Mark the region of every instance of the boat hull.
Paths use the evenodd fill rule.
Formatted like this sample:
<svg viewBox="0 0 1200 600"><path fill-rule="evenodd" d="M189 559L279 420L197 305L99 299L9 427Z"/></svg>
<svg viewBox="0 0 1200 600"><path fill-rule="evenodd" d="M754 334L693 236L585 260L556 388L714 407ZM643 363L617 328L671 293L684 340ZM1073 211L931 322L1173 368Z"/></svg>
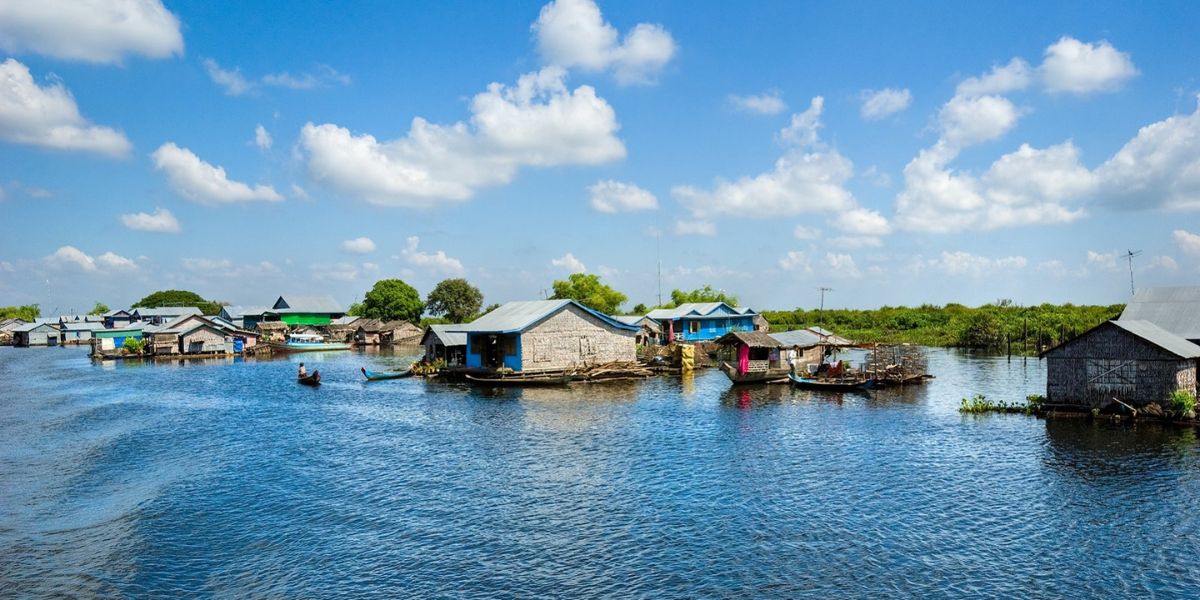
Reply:
<svg viewBox="0 0 1200 600"><path fill-rule="evenodd" d="M751 371L741 375L734 366L724 362L720 366L721 371L736 385L745 384L780 383L785 383L788 381L789 369L769 369L765 371Z"/></svg>
<svg viewBox="0 0 1200 600"><path fill-rule="evenodd" d="M342 351L351 349L351 345L347 343L305 343L301 344L272 342L270 346L273 350L290 353L309 352Z"/></svg>
<svg viewBox="0 0 1200 600"><path fill-rule="evenodd" d="M409 370L398 372L381 372L371 371L361 367L361 371L368 381L373 381L399 379L411 377L416 374Z"/></svg>
<svg viewBox="0 0 1200 600"><path fill-rule="evenodd" d="M493 377L482 377L464 374L467 381L475 385L503 387L541 387L564 386L570 383L574 377L574 374L558 375L551 377L525 376Z"/></svg>
<svg viewBox="0 0 1200 600"><path fill-rule="evenodd" d="M311 386L315 387L320 385L320 375L319 371L314 371L312 374L306 377L302 377L298 378L298 382L303 385Z"/></svg>
<svg viewBox="0 0 1200 600"><path fill-rule="evenodd" d="M790 373L789 378L795 387L803 389L837 391L868 390L875 387L875 380L847 381L825 381L801 377Z"/></svg>

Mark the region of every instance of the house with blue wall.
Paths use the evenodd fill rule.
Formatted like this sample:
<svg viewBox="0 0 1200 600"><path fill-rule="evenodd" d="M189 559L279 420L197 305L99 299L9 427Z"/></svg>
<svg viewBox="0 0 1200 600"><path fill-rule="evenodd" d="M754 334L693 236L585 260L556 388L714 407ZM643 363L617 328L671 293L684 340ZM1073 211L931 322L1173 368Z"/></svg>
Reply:
<svg viewBox="0 0 1200 600"><path fill-rule="evenodd" d="M723 301L709 303L686 303L670 309L655 309L646 315L659 323L668 341L689 343L715 340L730 332L755 331L755 319L759 314L749 308L733 307Z"/></svg>
<svg viewBox="0 0 1200 600"><path fill-rule="evenodd" d="M612 317L571 300L543 300L506 303L470 323L447 327L448 331L466 333L466 367L471 368L529 372L562 370L619 361L632 361L636 359L636 339L641 327L626 324Z"/></svg>

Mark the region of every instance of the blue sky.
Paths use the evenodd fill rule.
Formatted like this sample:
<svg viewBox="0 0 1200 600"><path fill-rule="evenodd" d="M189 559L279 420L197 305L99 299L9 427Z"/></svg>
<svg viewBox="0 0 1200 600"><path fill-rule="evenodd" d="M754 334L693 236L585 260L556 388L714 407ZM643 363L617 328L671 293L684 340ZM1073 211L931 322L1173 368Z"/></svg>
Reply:
<svg viewBox="0 0 1200 600"><path fill-rule="evenodd" d="M1138 286L1200 284L1200 42L1193 33L1200 11L1194 3L755 3L743 5L703 2L358 3L334 7L321 3L0 2L0 305L39 302L46 312L84 310L97 300L121 307L158 288L184 288L234 304L265 304L281 293L327 293L349 304L382 277L401 277L425 293L445 277L464 276L482 289L488 302L536 298L573 270L597 273L636 302L654 303L660 257L664 291L713 284L759 309L815 306L819 287L833 287L826 305L854 307L945 302L1121 302L1129 295L1126 249L1143 251L1133 262Z"/></svg>

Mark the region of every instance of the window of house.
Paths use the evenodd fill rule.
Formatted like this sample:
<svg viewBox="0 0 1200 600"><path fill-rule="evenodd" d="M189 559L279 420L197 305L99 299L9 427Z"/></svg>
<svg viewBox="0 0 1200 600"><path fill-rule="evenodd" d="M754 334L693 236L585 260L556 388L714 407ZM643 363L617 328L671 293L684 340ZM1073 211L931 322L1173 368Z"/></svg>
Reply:
<svg viewBox="0 0 1200 600"><path fill-rule="evenodd" d="M689 333L698 333L700 330L700 325L701 325L700 321L694 320L689 322Z"/></svg>
<svg viewBox="0 0 1200 600"><path fill-rule="evenodd" d="M1120 359L1088 359L1087 364L1088 385L1111 386L1131 386L1137 383L1137 361Z"/></svg>

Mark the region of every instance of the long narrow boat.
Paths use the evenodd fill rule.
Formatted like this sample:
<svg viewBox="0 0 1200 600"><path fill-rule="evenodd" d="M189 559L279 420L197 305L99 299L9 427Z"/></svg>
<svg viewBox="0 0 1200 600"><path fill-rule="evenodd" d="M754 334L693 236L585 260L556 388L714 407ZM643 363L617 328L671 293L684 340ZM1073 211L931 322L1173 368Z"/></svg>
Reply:
<svg viewBox="0 0 1200 600"><path fill-rule="evenodd" d="M571 373L563 375L543 376L532 375L528 376L521 375L515 376L486 377L474 376L470 374L463 374L467 381L473 384L484 386L513 387L552 386L565 386L573 380L575 373Z"/></svg>
<svg viewBox="0 0 1200 600"><path fill-rule="evenodd" d="M732 366L727 362L721 362L719 366L721 371L727 375L734 385L745 384L787 383L788 379L789 369L785 368L779 368L756 371L750 371L746 373L739 373L736 367Z"/></svg>
<svg viewBox="0 0 1200 600"><path fill-rule="evenodd" d="M298 382L303 385L314 386L320 386L320 375L319 371L314 371L312 374L305 377L299 377Z"/></svg>
<svg viewBox="0 0 1200 600"><path fill-rule="evenodd" d="M359 368L368 381L372 381L396 379L411 377L415 374L412 370L398 371L372 371L368 370L364 367Z"/></svg>
<svg viewBox="0 0 1200 600"><path fill-rule="evenodd" d="M788 377L794 386L803 389L836 391L863 390L872 389L875 385L875 380L871 379L853 380L826 380L806 378L793 374L789 374Z"/></svg>
<svg viewBox="0 0 1200 600"><path fill-rule="evenodd" d="M290 334L285 342L272 342L270 345L272 349L287 352L341 351L351 349L351 345L347 343L333 342L326 342L320 334Z"/></svg>

